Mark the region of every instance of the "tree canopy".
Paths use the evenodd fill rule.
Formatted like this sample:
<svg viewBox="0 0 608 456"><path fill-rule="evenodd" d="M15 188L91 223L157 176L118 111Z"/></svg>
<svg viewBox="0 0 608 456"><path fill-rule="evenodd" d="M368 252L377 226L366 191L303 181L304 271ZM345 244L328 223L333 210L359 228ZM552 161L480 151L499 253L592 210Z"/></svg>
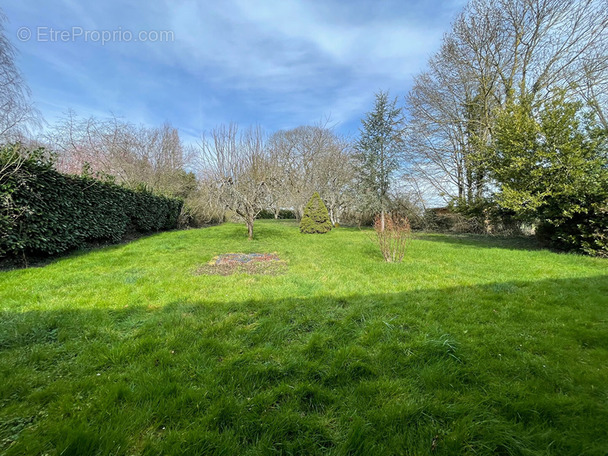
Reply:
<svg viewBox="0 0 608 456"><path fill-rule="evenodd" d="M539 233L554 245L569 249L575 249L597 254L608 255L608 162L606 131L598 125L594 112L584 108L581 102L567 100L563 92L541 104L534 104L529 96L511 101L497 116L494 134L494 153L488 163L489 172L498 185L496 200L499 205L513 211L526 221L539 223Z"/></svg>

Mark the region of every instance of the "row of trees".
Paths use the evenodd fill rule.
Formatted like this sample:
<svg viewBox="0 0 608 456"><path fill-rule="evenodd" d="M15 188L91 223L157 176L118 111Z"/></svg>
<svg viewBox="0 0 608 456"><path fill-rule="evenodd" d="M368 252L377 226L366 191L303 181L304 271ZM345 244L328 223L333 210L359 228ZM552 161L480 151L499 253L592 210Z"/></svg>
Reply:
<svg viewBox="0 0 608 456"><path fill-rule="evenodd" d="M354 184L354 162L349 143L324 126L306 126L277 132L269 136L259 128L251 128L241 131L236 124L216 128L202 138L197 159L200 179L209 199L215 198L218 207L228 209L245 220L250 238L252 238L254 221L262 210L272 210L277 218L281 209L291 208L298 219L302 217L305 205L316 190L323 195L333 224L339 223L341 215L352 203Z"/></svg>
<svg viewBox="0 0 608 456"><path fill-rule="evenodd" d="M255 220L262 211L272 211L277 218L282 210L289 209L300 219L312 194L318 191L323 197L333 225L338 224L346 211L353 212L367 209L386 208L388 197L388 180L374 172L375 159L363 153L363 149L337 134L325 125L304 126L268 134L258 127L242 128L235 124L219 126L203 136L197 145L187 146L183 144L176 129L167 124L157 128L136 126L116 118L80 118L73 113L68 113L35 142L46 149L58 171L69 174L85 175L120 184L129 188L150 190L156 193L186 199L185 221L200 224L223 220L227 212L245 221L251 239ZM388 159L388 143L380 145L380 164L392 172L394 165ZM379 189L367 191L370 185L377 185ZM365 169L371 173L365 176Z"/></svg>
<svg viewBox="0 0 608 456"><path fill-rule="evenodd" d="M404 138L402 108L397 106L397 99L391 100L387 92L378 92L374 107L363 120L360 137L354 142L338 135L325 124L282 130L268 136L259 128L250 128L241 132L236 125L218 127L202 139L198 156L201 183L207 190L208 199L215 197L219 208L227 208L246 221L250 240L253 236L254 221L261 211L272 209L277 217L283 207L294 210L297 219L301 219L306 205L312 195L318 192L323 198L332 225L339 224L345 212L356 215L381 213L381 227L383 231L386 213L393 205L393 182L400 163Z"/></svg>
<svg viewBox="0 0 608 456"><path fill-rule="evenodd" d="M143 184L154 192L185 198L203 223L222 217L226 209L245 221L251 239L254 221L262 210L272 211L277 217L282 209L292 209L299 220L303 216L305 206L314 192L320 192L328 209L332 225L339 223L345 212L385 213L389 208L391 179L398 167L398 156L402 142L402 115L394 100L389 100L387 93L378 93L375 108L364 122L364 133L356 143L342 137L325 124L299 127L268 134L258 127L240 128L235 124L220 126L203 135L197 145L187 147L182 144L177 130L168 125L158 128L138 127L115 118L105 119L81 119L71 112L49 130L43 139L46 146L56 154L56 166L60 171L77 174L92 174L133 188Z"/></svg>
<svg viewBox="0 0 608 456"><path fill-rule="evenodd" d="M347 211L350 215L364 211L387 211L389 183L387 178L397 168L393 158L397 137L383 129L378 117L368 119L371 134L356 143L338 135L326 122L267 134L257 127L242 129L235 125L220 126L203 136L197 145L184 145L177 130L168 124L157 127L142 127L118 118L80 117L71 111L33 139L32 128L40 124L41 118L30 102L28 87L14 63L15 50L4 32L4 17L0 15L0 104L0 142L6 144L19 142L27 146L16 148L21 151L44 149L57 170L69 174L83 175L117 183L129 188L149 190L160 194L186 199L181 222L199 224L223 220L227 212L245 220L251 239L255 219L262 210L273 211L276 217L282 209L292 209L297 218L302 218L306 204L314 192L319 192L325 201L332 225L339 223ZM399 117L400 112L384 93L380 95L378 116ZM13 164L1 167L2 173L17 169ZM11 156L13 160L22 160L27 157ZM374 134L382 139L377 143ZM371 150L377 157L366 153ZM3 182L7 176L0 176Z"/></svg>
<svg viewBox="0 0 608 456"><path fill-rule="evenodd" d="M79 118L73 111L69 113L55 124L40 140L47 148L56 154L56 167L59 171L72 174L84 174L91 173L99 177L116 181L128 187L135 187L143 185L159 193L185 198L196 188L195 175L186 171L190 160L188 148L184 146L176 129L167 124L157 127L149 127L137 126L114 117L103 119L93 118Z"/></svg>
<svg viewBox="0 0 608 456"><path fill-rule="evenodd" d="M184 146L176 129L168 125L155 128L137 126L118 119L83 119L70 112L38 140L56 155L56 168L68 173L91 174L131 187L144 186L153 191L186 199L184 221L206 223L224 218L226 211L245 220L251 239L254 221L263 209L278 215L282 209L291 209L300 219L311 194L319 192L328 208L332 224L338 224L344 217L380 214L379 225L384 230L386 213L423 199L441 197L461 212L486 219L491 212L537 226L555 245L595 252L608 250L604 233L607 229L607 159L608 19L608 0L471 0L445 37L440 49L430 60L427 69L415 78L414 86L405 99L405 110L386 92L377 93L373 109L364 117L357 140L342 137L325 123L267 134L258 127L243 129L234 124L220 126L204 135L197 145ZM4 142L24 137L28 127L35 124L36 114L29 104L24 83L13 63L14 50L2 33L2 98L5 108L0 131Z"/></svg>

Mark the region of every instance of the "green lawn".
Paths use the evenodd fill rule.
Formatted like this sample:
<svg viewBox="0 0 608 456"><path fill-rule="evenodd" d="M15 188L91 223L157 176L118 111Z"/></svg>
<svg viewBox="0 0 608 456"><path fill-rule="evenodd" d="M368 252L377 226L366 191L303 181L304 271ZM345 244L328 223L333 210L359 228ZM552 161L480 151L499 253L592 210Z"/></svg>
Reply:
<svg viewBox="0 0 608 456"><path fill-rule="evenodd" d="M420 235L411 243L403 264L385 264L368 231L342 228L325 235L301 235L293 222L257 221L255 241L247 242L245 226L232 224L197 230L163 233L122 245L78 253L41 267L0 272L0 454L13 455L183 455L334 454L391 455L460 454L529 455L607 455L608 446L608 261L535 249L531 242L466 236ZM281 275L195 275L193 271L217 254L233 252L277 252L289 265Z"/></svg>

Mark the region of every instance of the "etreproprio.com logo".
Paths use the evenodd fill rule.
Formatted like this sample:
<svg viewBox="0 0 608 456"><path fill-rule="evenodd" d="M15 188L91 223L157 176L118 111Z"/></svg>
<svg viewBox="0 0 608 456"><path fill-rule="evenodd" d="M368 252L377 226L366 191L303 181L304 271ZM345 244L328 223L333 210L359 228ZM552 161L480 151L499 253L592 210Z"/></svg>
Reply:
<svg viewBox="0 0 608 456"><path fill-rule="evenodd" d="M32 40L39 42L62 43L81 41L86 42L98 43L104 45L108 43L129 42L173 42L175 38L172 30L142 30L135 32L119 28L112 30L89 30L82 27L75 26L68 29L58 29L46 26L39 26L34 28L26 27L20 27L17 31L17 37L20 41L25 42Z"/></svg>

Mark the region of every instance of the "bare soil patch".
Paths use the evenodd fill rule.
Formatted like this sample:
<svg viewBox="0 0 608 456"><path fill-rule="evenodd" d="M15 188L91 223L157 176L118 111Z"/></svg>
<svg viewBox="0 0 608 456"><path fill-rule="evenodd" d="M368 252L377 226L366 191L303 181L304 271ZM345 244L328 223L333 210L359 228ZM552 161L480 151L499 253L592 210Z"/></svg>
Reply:
<svg viewBox="0 0 608 456"><path fill-rule="evenodd" d="M237 273L268 275L276 275L285 272L287 268L286 262L279 257L276 253L229 253L216 256L209 263L202 265L196 270L196 274L201 275L221 275L225 276Z"/></svg>

